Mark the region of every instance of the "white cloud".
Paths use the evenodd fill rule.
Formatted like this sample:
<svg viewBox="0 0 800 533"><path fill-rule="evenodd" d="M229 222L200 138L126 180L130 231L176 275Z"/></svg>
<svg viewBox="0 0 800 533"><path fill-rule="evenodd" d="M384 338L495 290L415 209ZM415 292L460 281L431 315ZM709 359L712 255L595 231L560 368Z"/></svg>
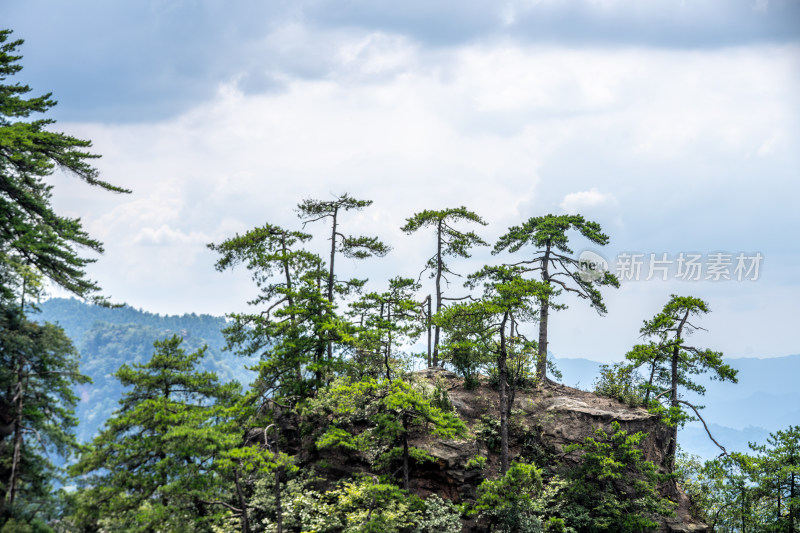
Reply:
<svg viewBox="0 0 800 533"><path fill-rule="evenodd" d="M560 205L561 209L565 211L569 214L574 214L581 213L582 209L617 203L612 195L599 192L596 187L589 190L571 193L566 195Z"/></svg>
<svg viewBox="0 0 800 533"><path fill-rule="evenodd" d="M211 241L209 236L199 232L193 232L187 233L183 231L174 229L167 224L163 224L157 228L142 228L133 240L134 244L165 246L183 245L192 244L202 246Z"/></svg>
<svg viewBox="0 0 800 533"><path fill-rule="evenodd" d="M430 252L430 236L406 237L398 228L418 210L464 205L484 216L492 225L475 229L490 242L519 221L558 209L577 213L589 208L620 248L645 238L658 250L662 235L700 235L715 228L770 218L775 202L785 202L798 167L789 150L800 137L796 123L797 47L767 47L699 52L563 48L494 42L429 54L409 41L384 33L370 33L336 41L339 69L326 79L288 78L283 92L246 94L233 83L221 86L214 99L176 118L142 125L62 124L70 133L94 140L104 178L134 189L134 195L114 198L92 192L89 206L83 189L58 187L60 205L82 216L89 229L106 243L107 253L91 270L114 297L158 312L223 312L241 308L254 289L241 277L213 272L214 256L203 246L267 222L293 227L299 224L292 209L299 200L344 192L374 200L373 208L344 217L345 232L379 235L396 248L386 259L370 262L341 261L348 273L380 280L397 274L415 277ZM686 217L664 223L656 214L675 205L715 223L698 226L697 218ZM754 201L751 184L754 175L769 176L759 186L771 203ZM493 259L482 249L473 263L457 265L463 274ZM722 193L751 207L735 214L719 197ZM731 249L753 249L729 231ZM620 302L617 311L626 315L620 323L640 323ZM559 355L592 355L564 345ZM775 167L775 161L789 161L794 167ZM321 226L306 228L321 235Z"/></svg>

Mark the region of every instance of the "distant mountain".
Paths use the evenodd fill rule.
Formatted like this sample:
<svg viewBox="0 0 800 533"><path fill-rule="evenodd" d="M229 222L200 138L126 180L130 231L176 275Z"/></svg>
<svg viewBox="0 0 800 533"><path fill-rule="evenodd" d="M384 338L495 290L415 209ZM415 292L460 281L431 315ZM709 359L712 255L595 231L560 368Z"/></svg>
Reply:
<svg viewBox="0 0 800 533"><path fill-rule="evenodd" d="M697 378L707 389L705 396L687 394L686 399L696 405L706 405L701 412L715 438L729 451L748 452L748 442L763 443L769 434L792 425L800 425L800 388L797 381L800 376L800 354L782 357L762 359L756 358L744 358L726 359L728 363L739 371L737 384L715 381L702 377ZM555 365L563 372L562 383L591 391L601 363L581 358L554 358ZM683 450L707 459L717 456L721 452L708 438L700 422L688 423L681 431L679 439Z"/></svg>
<svg viewBox="0 0 800 533"><path fill-rule="evenodd" d="M79 342L96 322L112 324L136 324L152 327L167 333L174 333L202 338L215 350L221 351L225 344L225 340L221 330L226 324L225 318L208 315L189 314L170 316L156 314L126 306L118 308L109 308L87 304L75 299L52 298L39 305L40 312L36 318L40 321L57 322L74 342Z"/></svg>
<svg viewBox="0 0 800 533"><path fill-rule="evenodd" d="M155 341L177 335L183 338L183 347L189 354L207 345L206 355L200 364L203 370L214 371L222 381L236 380L248 385L255 375L245 368L255 362L253 358L242 358L223 350L226 342L221 331L226 325L225 318L206 315L187 314L180 316L163 316L127 307L112 309L85 304L75 299L50 299L39 305L41 312L30 316L39 321L57 323L63 328L81 354L81 371L92 378L93 383L79 386L76 391L81 399L76 413L80 421L77 433L79 440L85 442L91 439L117 407L124 389L113 375L123 363L146 363L153 354Z"/></svg>

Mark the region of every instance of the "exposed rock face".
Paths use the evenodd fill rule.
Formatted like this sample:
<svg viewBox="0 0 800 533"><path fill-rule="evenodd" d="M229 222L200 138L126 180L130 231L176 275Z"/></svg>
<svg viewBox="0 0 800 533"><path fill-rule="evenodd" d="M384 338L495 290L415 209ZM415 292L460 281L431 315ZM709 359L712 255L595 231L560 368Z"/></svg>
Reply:
<svg viewBox="0 0 800 533"><path fill-rule="evenodd" d="M597 396L591 393L551 383L541 389L534 391L517 391L513 402L510 433L510 454L512 459L519 455L553 457L566 464L577 461L578 456L563 454L563 445L580 442L587 436L593 436L596 427L610 432L612 422L616 421L629 433L644 432L649 435L642 445L645 458L658 466L664 462L670 430L658 421L658 417L641 408L631 408L615 400ZM476 487L484 477L496 475L499 469L499 455L489 450L481 441L471 440L452 442L418 438L413 444L424 449L438 460L415 470L415 476L411 483L411 490L423 496L432 493L457 501L474 499ZM459 415L473 430L483 415L498 416L499 394L486 385L473 390L464 390L461 379L451 372L438 369L430 369L417 374L434 384L438 380L447 384L450 399ZM681 490L671 483L662 488L664 495L678 503L677 516L663 523L662 532L710 532L709 527L689 515L689 500ZM487 456L487 467L484 471L466 468L467 462L477 455ZM465 524L465 531L483 531L476 523Z"/></svg>
<svg viewBox="0 0 800 533"><path fill-rule="evenodd" d="M567 466L578 461L578 455L563 453L564 445L581 442L600 428L607 432L612 431L612 422L616 421L629 433L644 432L648 435L642 446L645 458L657 465L663 464L670 430L644 408L631 408L618 401L554 383L549 383L540 389L516 392L512 405L509 446L511 459L520 456L532 459L540 466L546 466L555 458L557 463ZM435 493L456 503L475 499L477 487L483 479L497 476L500 464L499 454L488 447L486 439L472 438L459 441L446 441L423 435L412 436L410 444L423 449L435 458L434 462L415 465L411 473L409 490L423 497ZM352 476L355 472L370 472L370 465L366 457L356 451L339 449L316 450L312 439L301 443L299 421L290 415L286 418L277 410L287 453L298 455L300 464L325 464L325 476L331 481ZM451 372L441 369L429 369L416 373L416 377L433 385L438 382L446 387L450 401L458 414L476 434L486 416L498 418L499 394L485 383L473 390L464 389L463 380ZM662 524L661 531L667 533L711 532L710 528L691 516L688 497L673 483L667 483L661 489L662 494L678 504L675 517L668 519ZM480 533L488 530L474 521L465 521L463 533ZM252 429L246 440L263 443L265 437L263 429ZM477 456L487 457L486 467L482 469L466 466Z"/></svg>

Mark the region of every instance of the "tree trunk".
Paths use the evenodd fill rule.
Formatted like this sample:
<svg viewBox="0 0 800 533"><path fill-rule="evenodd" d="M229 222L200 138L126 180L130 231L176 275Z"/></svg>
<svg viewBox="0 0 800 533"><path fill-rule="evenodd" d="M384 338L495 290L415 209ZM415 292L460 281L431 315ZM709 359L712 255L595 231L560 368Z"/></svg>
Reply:
<svg viewBox="0 0 800 533"><path fill-rule="evenodd" d="M275 475L275 489L276 511L276 519L277 533L282 533L282 508L281 491L281 487L283 468L280 466L276 468Z"/></svg>
<svg viewBox="0 0 800 533"><path fill-rule="evenodd" d="M670 394L671 400L671 408L679 408L677 387L678 383L678 369L679 347L675 346L673 350L671 365L671 390ZM670 439L667 456L669 473L674 471L677 448L678 423L674 423L670 429Z"/></svg>
<svg viewBox="0 0 800 533"><path fill-rule="evenodd" d="M648 405L652 386L656 369L657 358L652 361L650 376L648 382L648 387L645 396L645 405Z"/></svg>
<svg viewBox="0 0 800 533"><path fill-rule="evenodd" d="M431 295L427 295L427 320L426 318L427 326L427 364L430 369L432 360L432 344L431 326L432 312Z"/></svg>
<svg viewBox="0 0 800 533"><path fill-rule="evenodd" d="M237 495L242 513L241 519L240 521L243 533L250 533L251 529L250 530L249 518L247 512L247 503L243 492L241 486L239 478L239 471L237 467L234 471L234 478Z"/></svg>
<svg viewBox="0 0 800 533"><path fill-rule="evenodd" d="M549 308L548 295L542 298L540 306L538 351L537 370L537 378L540 385L544 385L546 381L548 339L547 335ZM543 282L549 285L550 281L549 270L550 245L547 244L542 265L542 278Z"/></svg>
<svg viewBox="0 0 800 533"><path fill-rule="evenodd" d="M22 424L24 412L24 365L25 361L23 356L19 354L16 367L16 384L15 388L16 396L12 400L12 404L16 399L17 405L16 413L13 424L13 435L14 433L11 470L6 497L7 506L10 510L13 506L17 489L17 480L19 476L19 470L21 463L22 429ZM26 281L23 276L20 303L20 328L24 327L25 313L24 304L26 292Z"/></svg>
<svg viewBox="0 0 800 533"><path fill-rule="evenodd" d="M334 209L333 215L331 240L330 263L328 281L328 292L327 296L332 308L334 300L333 298L334 290L334 267L336 244L338 207ZM332 361L332 341L328 339L327 346L327 354L328 362Z"/></svg>
<svg viewBox="0 0 800 533"><path fill-rule="evenodd" d="M436 284L436 312L439 313L442 307L442 293L441 289L442 267L442 229L443 221L440 220L437 229L437 259ZM433 367L438 366L438 350L440 339L440 326L436 324L435 329L433 356Z"/></svg>
<svg viewBox="0 0 800 533"><path fill-rule="evenodd" d="M797 509L797 504L796 485L795 474L793 470L791 474L790 497L789 513L790 531L793 533L795 532L795 516ZM792 461L793 465L794 467L794 461Z"/></svg>
<svg viewBox="0 0 800 533"><path fill-rule="evenodd" d="M17 483L21 461L22 431L22 426L24 403L23 365L21 357L20 359L17 371L17 410L14 425L14 439L11 470L6 501L9 509L13 508L17 487Z"/></svg>
<svg viewBox="0 0 800 533"><path fill-rule="evenodd" d="M290 316L292 326L295 327L297 323L294 308L294 302L292 294L292 290L293 286L287 257L288 253L286 242L286 231L281 231L281 247L283 256L282 263L284 272L287 291L286 297L288 306L292 309ZM296 370L296 378L298 381L302 381L302 364L299 360Z"/></svg>
<svg viewBox="0 0 800 533"><path fill-rule="evenodd" d="M746 496L744 487L742 484L741 491L741 529L742 533L746 533Z"/></svg>
<svg viewBox="0 0 800 533"><path fill-rule="evenodd" d="M392 344L391 329L389 329L387 340L387 346L385 356L385 361L386 377L387 381L391 381L390 370L391 344ZM391 325L391 303L387 303L387 323Z"/></svg>
<svg viewBox="0 0 800 533"><path fill-rule="evenodd" d="M507 397L507 418L510 419L512 407L515 399L517 383L517 380L521 378L521 366L518 366L512 369L512 373L507 371L507 378L506 376L508 394ZM512 342L515 338L515 322L513 314L509 314L510 331L509 338ZM508 368L507 360L506 362L506 368Z"/></svg>
<svg viewBox="0 0 800 533"><path fill-rule="evenodd" d="M671 367L671 393L670 391L671 407L675 409L679 408L678 387L678 367L680 355L680 346L678 342L682 335L682 331L689 316L689 311L687 310L676 331L676 339L672 354ZM678 425L676 422L671 428L670 442L669 442L667 458L668 464L668 469L670 473L674 471L677 451L677 445Z"/></svg>
<svg viewBox="0 0 800 533"><path fill-rule="evenodd" d="M507 372L507 362L505 328L509 313L505 313L500 328L500 352L498 360L499 391L500 409L501 456L501 475L505 474L509 468L508 424Z"/></svg>
<svg viewBox="0 0 800 533"><path fill-rule="evenodd" d="M409 458L408 435L408 431L407 427L408 423L408 417L405 413L402 420L403 428L403 437L402 435L403 443L403 484L404 490L409 491Z"/></svg>

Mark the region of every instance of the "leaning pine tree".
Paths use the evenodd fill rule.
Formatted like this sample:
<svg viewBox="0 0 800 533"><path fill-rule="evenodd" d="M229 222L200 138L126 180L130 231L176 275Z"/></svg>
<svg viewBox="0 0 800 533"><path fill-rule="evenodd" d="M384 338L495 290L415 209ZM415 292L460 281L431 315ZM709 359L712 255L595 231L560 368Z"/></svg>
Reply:
<svg viewBox="0 0 800 533"><path fill-rule="evenodd" d="M712 373L710 378L737 383L737 371L722 361L722 353L689 345L684 338L697 330L703 330L692 320L709 312L708 303L692 296L681 297L673 294L669 301L653 319L646 321L640 331L642 336L651 342L635 346L626 356L635 367L645 365L650 367L649 389L654 388L654 400L666 401L666 417L671 426L671 436L666 458L669 470L674 471L677 446L678 427L691 417L684 412L687 406L702 421L711 440L726 454L726 450L713 438L699 412L699 407L681 398L679 389L684 388L703 395L706 388L693 381L690 376L706 372Z"/></svg>

